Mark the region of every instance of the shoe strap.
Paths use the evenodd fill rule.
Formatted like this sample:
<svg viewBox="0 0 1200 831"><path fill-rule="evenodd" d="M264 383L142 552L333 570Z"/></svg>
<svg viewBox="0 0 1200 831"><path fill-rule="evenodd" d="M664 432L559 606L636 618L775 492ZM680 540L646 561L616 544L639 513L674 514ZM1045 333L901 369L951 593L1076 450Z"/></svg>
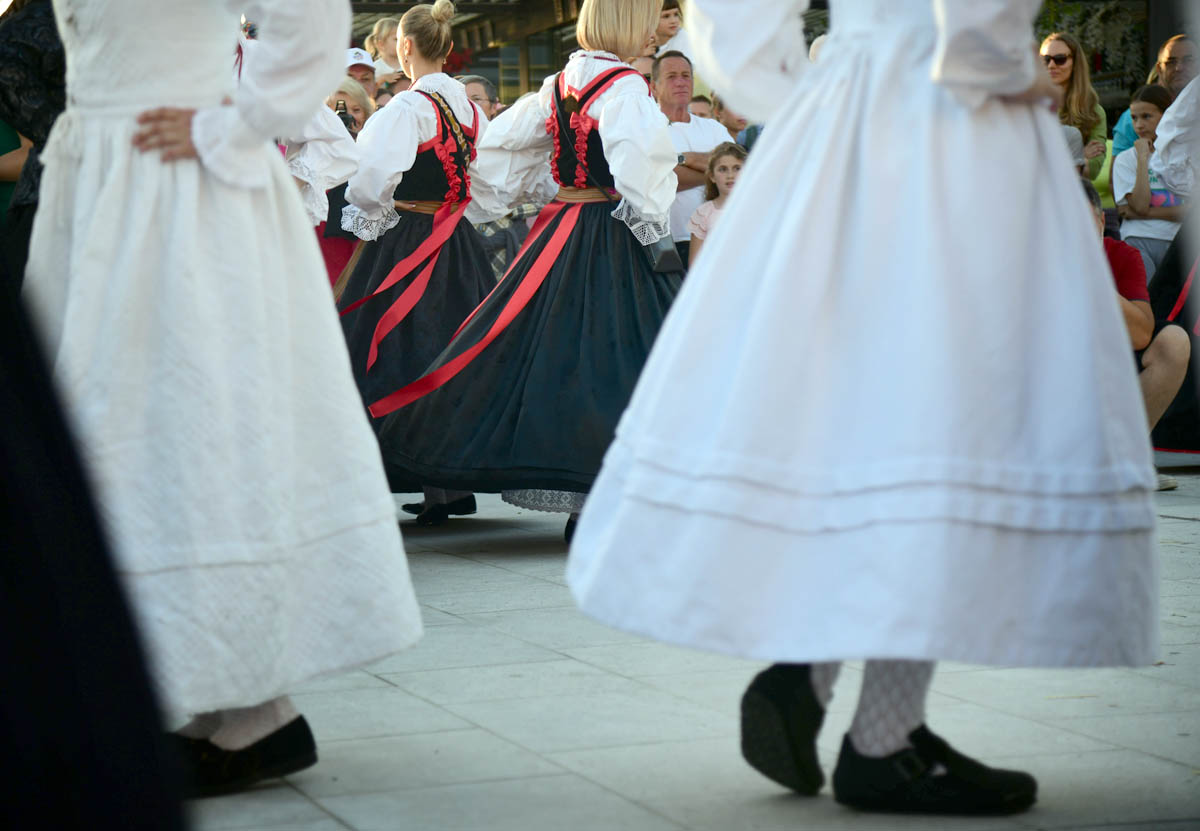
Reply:
<svg viewBox="0 0 1200 831"><path fill-rule="evenodd" d="M930 770L930 764L914 750L910 749L899 754L893 759L893 766L902 781L911 782L924 776Z"/></svg>

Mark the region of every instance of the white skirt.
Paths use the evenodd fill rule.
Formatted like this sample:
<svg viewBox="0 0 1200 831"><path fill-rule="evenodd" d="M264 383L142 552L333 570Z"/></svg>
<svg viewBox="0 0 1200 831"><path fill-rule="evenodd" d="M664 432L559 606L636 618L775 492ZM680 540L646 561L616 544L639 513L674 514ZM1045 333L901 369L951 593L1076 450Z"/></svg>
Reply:
<svg viewBox="0 0 1200 831"><path fill-rule="evenodd" d="M391 499L375 442L355 386L319 250L280 154L264 143L261 162L271 170L269 184L258 189L229 187L192 160L170 163L132 150L133 113L69 111L59 118L42 159L46 165L26 281L26 293L40 321L56 377L76 429L125 584L133 600L165 703L175 715L253 704L275 697L311 677L374 661L414 643L422 629Z"/></svg>
<svg viewBox="0 0 1200 831"><path fill-rule="evenodd" d="M576 531L567 575L583 609L610 624L684 644L767 660L897 657L1040 665L1138 664L1155 659L1156 603L1151 456L1141 396L1111 274L1056 118L1041 108L992 100L971 111L928 79L935 33L930 29L871 39L833 33L821 57L767 127L659 336Z"/></svg>

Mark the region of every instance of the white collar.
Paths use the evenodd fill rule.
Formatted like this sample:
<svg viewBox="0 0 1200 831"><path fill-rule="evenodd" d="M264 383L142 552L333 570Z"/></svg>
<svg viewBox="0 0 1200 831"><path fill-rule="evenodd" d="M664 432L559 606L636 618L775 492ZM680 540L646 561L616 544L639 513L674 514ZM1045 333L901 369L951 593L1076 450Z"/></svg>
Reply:
<svg viewBox="0 0 1200 831"><path fill-rule="evenodd" d="M587 58L616 61L618 63L623 63L614 53L601 50L586 50L580 49L570 55L569 60L574 60L578 58Z"/></svg>

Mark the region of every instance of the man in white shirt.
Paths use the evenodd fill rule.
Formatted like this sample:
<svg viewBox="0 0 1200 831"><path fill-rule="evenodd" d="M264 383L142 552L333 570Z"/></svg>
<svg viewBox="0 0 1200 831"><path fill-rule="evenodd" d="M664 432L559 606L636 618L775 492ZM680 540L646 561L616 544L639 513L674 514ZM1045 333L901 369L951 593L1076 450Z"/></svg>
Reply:
<svg viewBox="0 0 1200 831"><path fill-rule="evenodd" d="M658 103L670 122L669 129L678 157L675 170L678 180L678 193L670 212L671 233L686 267L691 236L686 224L704 199L705 174L710 153L717 145L730 140L729 132L717 121L692 115L688 110L694 87L691 60L678 51L667 51L654 61L652 78Z"/></svg>

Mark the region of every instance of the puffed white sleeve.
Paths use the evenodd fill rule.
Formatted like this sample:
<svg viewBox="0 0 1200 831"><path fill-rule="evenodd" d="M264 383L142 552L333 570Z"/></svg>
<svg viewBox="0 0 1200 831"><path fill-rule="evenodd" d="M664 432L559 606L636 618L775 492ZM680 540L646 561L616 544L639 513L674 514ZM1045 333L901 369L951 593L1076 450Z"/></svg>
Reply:
<svg viewBox="0 0 1200 831"><path fill-rule="evenodd" d="M301 130L328 90L333 88L344 73L344 46L350 35L350 8L346 0L225 0L231 15L242 12L260 25L253 61L244 67L231 105L199 109L192 120L192 138L201 163L215 176L229 185L241 187L263 187L269 179L269 168L263 163L262 150L272 138Z"/></svg>
<svg viewBox="0 0 1200 831"><path fill-rule="evenodd" d="M1043 0L933 0L938 36L931 73L932 80L951 91L965 107L976 108L992 96L1022 93L1034 83L1037 71L1033 23Z"/></svg>
<svg viewBox="0 0 1200 831"><path fill-rule="evenodd" d="M797 80L808 64L802 15L809 5L808 0L693 0L689 7L688 23L690 47L697 72L733 109L754 121L765 122L778 110L779 102L789 97Z"/></svg>
<svg viewBox="0 0 1200 831"><path fill-rule="evenodd" d="M545 126L550 112L554 76L546 80L538 93L525 96L491 120L477 146L477 156L470 168L472 199L465 217L474 224L495 220L507 214L514 205L527 202L543 206L555 197L558 187L552 176L549 163L554 143Z"/></svg>
<svg viewBox="0 0 1200 831"><path fill-rule="evenodd" d="M668 120L648 93L640 77L620 80L613 88L612 97L606 100L597 122L606 158L616 186L622 198L612 216L626 224L644 246L670 234L669 212L677 194L677 178L674 172L678 156L668 129Z"/></svg>
<svg viewBox="0 0 1200 831"><path fill-rule="evenodd" d="M357 146L338 116L326 106L322 104L302 130L296 135L284 137L284 142L287 146L286 163L290 174L303 183L301 190L302 200L313 224L317 225L327 218L329 207L326 191L347 181L357 168L359 154Z"/></svg>
<svg viewBox="0 0 1200 831"><path fill-rule="evenodd" d="M1156 130L1155 149L1149 164L1169 190L1181 196L1190 196L1194 193L1197 168L1200 163L1200 86L1194 78L1180 93L1164 114Z"/></svg>
<svg viewBox="0 0 1200 831"><path fill-rule="evenodd" d="M394 190L414 163L420 142L417 103L411 100L416 93L408 94L402 93L367 121L358 137L359 162L357 171L350 178L346 192L347 206L343 209L341 227L366 241L374 240L398 224L399 216L394 207Z"/></svg>

